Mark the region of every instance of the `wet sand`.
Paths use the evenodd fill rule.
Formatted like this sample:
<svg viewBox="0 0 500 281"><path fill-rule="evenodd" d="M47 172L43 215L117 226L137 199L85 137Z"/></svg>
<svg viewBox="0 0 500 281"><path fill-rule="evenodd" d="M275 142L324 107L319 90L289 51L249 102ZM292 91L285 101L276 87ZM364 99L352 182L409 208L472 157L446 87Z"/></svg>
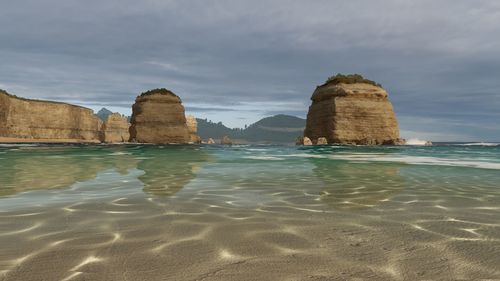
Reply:
<svg viewBox="0 0 500 281"><path fill-rule="evenodd" d="M471 280L500 278L500 224L497 219L498 207L460 208L460 204L446 207L446 201L440 204L404 196L386 202L383 211L379 207L353 212L326 210L315 204L298 207L292 201L300 194L291 192L281 200L249 210L235 202L220 203L226 192L217 190L196 195L192 199L156 197L140 198L120 198L98 203L77 203L51 208L36 208L15 212L0 213L0 244L2 248L0 256L1 280L342 280L346 279L395 280ZM453 216L446 215L453 210Z"/></svg>

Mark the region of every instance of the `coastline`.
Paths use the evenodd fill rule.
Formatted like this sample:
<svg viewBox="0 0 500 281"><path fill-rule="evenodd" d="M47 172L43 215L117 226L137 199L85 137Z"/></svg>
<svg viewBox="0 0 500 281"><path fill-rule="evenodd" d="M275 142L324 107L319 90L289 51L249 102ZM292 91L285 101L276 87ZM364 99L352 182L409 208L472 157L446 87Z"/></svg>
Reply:
<svg viewBox="0 0 500 281"><path fill-rule="evenodd" d="M14 144L17 143L36 143L34 144L41 143L62 143L60 144L69 143L101 143L100 141L96 140L92 140L70 139L36 139L20 138L4 137L0 137L0 143Z"/></svg>

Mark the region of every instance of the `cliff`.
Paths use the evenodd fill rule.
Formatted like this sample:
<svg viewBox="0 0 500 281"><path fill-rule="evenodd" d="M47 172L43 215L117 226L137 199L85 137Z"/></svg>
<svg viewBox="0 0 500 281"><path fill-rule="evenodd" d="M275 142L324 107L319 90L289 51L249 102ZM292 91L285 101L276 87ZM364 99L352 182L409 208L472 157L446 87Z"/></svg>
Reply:
<svg viewBox="0 0 500 281"><path fill-rule="evenodd" d="M108 115L102 127L101 140L104 142L109 143L126 142L130 139L129 129L130 125L127 120L127 118L118 113L113 113Z"/></svg>
<svg viewBox="0 0 500 281"><path fill-rule="evenodd" d="M56 102L25 99L11 95L4 91L0 90L0 141L7 141L11 142L22 141L37 141L41 142L45 141L50 142L56 141L67 142L99 142L99 138L102 121L97 118L91 109L69 104Z"/></svg>
<svg viewBox="0 0 500 281"><path fill-rule="evenodd" d="M132 108L133 113L131 118L130 137L130 141L145 143L188 143L190 139L185 116L185 111L180 98L169 90L163 89L155 89L144 93L137 97L135 103Z"/></svg>
<svg viewBox="0 0 500 281"><path fill-rule="evenodd" d="M339 75L330 79L324 84L317 87L311 98L312 104L309 108L304 136L309 137L316 145L318 138L325 137L329 143L346 144L376 145L387 144L401 144L398 123L387 93L380 85L365 79L358 75L345 76Z"/></svg>
<svg viewBox="0 0 500 281"><path fill-rule="evenodd" d="M197 134L197 121L195 117L191 115L187 115L189 116L186 116L186 122L188 130L189 136L189 142L192 143L201 143L201 139Z"/></svg>

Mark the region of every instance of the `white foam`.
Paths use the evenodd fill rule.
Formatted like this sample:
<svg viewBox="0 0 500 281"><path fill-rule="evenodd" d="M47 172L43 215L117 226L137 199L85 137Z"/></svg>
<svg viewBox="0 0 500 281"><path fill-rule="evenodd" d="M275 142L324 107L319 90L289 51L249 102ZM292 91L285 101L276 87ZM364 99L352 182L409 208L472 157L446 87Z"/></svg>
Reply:
<svg viewBox="0 0 500 281"><path fill-rule="evenodd" d="M422 146L430 144L425 140L421 140L417 138L411 138L413 139L409 139L406 141L406 145L413 145Z"/></svg>
<svg viewBox="0 0 500 281"><path fill-rule="evenodd" d="M465 159L443 158L423 156L416 156L390 155L382 156L378 154L358 154L354 155L332 155L328 158L338 160L362 161L385 162L390 162L410 164L419 165L434 165L443 166L466 167L500 170L500 162L494 162L478 161L478 159Z"/></svg>
<svg viewBox="0 0 500 281"><path fill-rule="evenodd" d="M286 159L278 157L272 156L246 156L242 158L244 158L248 159L261 160L268 160L277 161L284 160Z"/></svg>
<svg viewBox="0 0 500 281"><path fill-rule="evenodd" d="M475 143L471 143L459 144L457 145L464 146L500 146L500 143L495 143L481 142L477 142Z"/></svg>

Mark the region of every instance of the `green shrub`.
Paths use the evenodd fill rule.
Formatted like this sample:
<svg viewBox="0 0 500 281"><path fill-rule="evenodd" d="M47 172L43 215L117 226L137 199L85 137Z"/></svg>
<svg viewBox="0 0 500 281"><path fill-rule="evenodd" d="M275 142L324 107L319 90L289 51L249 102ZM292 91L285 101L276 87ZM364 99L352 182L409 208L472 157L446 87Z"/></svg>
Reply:
<svg viewBox="0 0 500 281"><path fill-rule="evenodd" d="M156 94L172 95L176 97L178 96L173 93L173 92L165 88L159 88L150 90L147 91L142 93L140 96L146 96Z"/></svg>
<svg viewBox="0 0 500 281"><path fill-rule="evenodd" d="M325 83L324 85L331 84L338 84L342 83L347 84L364 83L380 87L382 87L382 85L371 80L365 79L362 75L358 74L349 74L345 75L340 73L333 76L329 77Z"/></svg>

